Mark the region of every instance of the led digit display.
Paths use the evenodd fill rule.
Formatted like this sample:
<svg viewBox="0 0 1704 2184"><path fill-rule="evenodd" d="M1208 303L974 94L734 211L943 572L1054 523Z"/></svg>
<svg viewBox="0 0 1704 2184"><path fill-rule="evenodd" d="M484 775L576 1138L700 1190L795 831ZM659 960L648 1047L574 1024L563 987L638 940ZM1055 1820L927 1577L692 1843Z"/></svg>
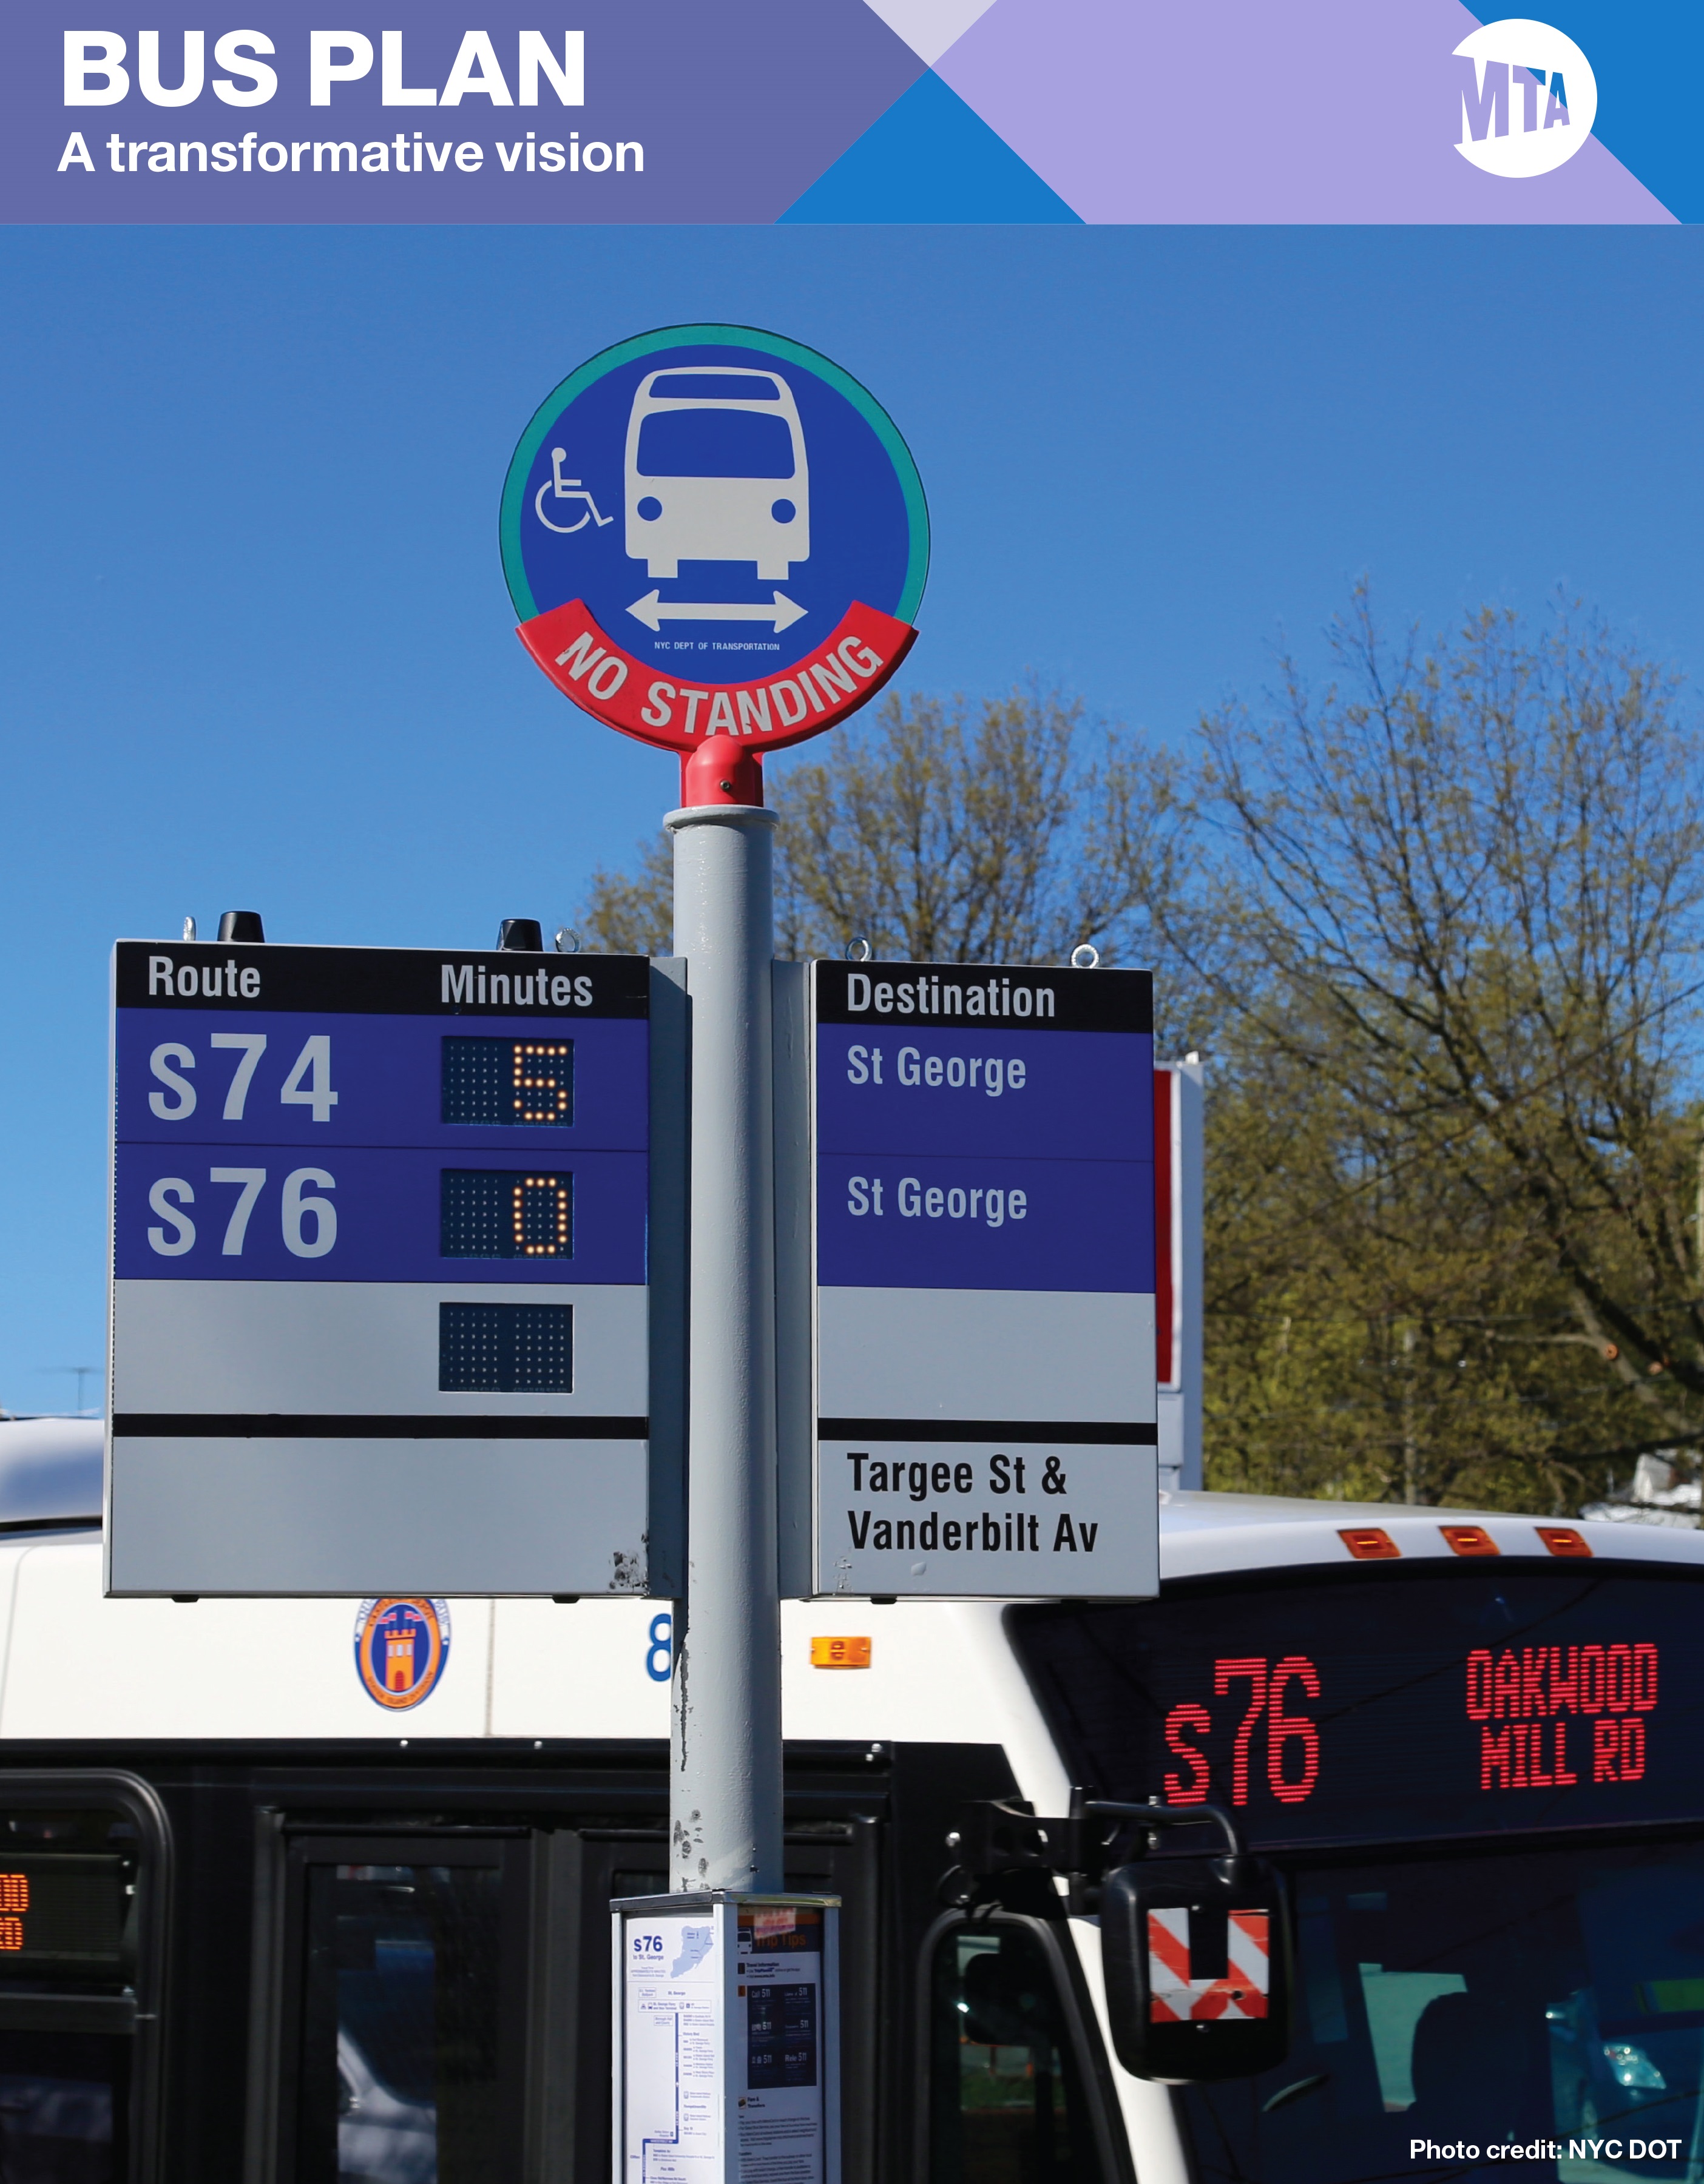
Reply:
<svg viewBox="0 0 1704 2184"><path fill-rule="evenodd" d="M447 1125L565 1127L573 1124L573 1043L570 1040L444 1037L442 1041L441 1119Z"/></svg>
<svg viewBox="0 0 1704 2184"><path fill-rule="evenodd" d="M1700 1575L1681 1568L1633 1574L1598 1561L1589 1569L1366 1568L1284 1584L1176 1586L1159 1601L1121 1607L1061 1606L1012 1610L1012 1630L1077 1780L1112 1798L1219 1804L1236 1812L1254 1841L1277 1843L1349 1836L1374 1839L1704 1815L1704 1690L1684 1670L1704 1601Z"/></svg>
<svg viewBox="0 0 1704 2184"><path fill-rule="evenodd" d="M444 1303L439 1306L439 1389L443 1390L539 1391L571 1392L573 1386L573 1309L570 1306L470 1303Z"/></svg>
<svg viewBox="0 0 1704 2184"><path fill-rule="evenodd" d="M443 1170L440 1203L441 1252L445 1258L502 1259L568 1258L573 1251L573 1175L527 1171Z"/></svg>
<svg viewBox="0 0 1704 2184"><path fill-rule="evenodd" d="M7 1863L0 1875L0 1978L28 1971L112 1975L121 1969L124 1932L128 1906L126 1860L119 1855L69 1852L20 1852L8 1848L0 1852Z"/></svg>

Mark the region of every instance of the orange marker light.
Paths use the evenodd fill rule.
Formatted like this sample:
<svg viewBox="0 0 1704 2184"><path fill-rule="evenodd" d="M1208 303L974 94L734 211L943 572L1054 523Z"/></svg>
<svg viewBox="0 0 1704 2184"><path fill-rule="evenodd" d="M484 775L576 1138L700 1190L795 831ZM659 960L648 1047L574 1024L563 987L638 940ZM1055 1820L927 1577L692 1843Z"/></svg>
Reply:
<svg viewBox="0 0 1704 2184"><path fill-rule="evenodd" d="M1594 1551L1582 1534L1570 1527L1538 1525L1535 1529L1542 1542L1552 1555L1566 1557L1590 1557Z"/></svg>
<svg viewBox="0 0 1704 2184"><path fill-rule="evenodd" d="M819 1669L868 1669L871 1666L872 1641L869 1636L813 1636L811 1642L811 1665Z"/></svg>
<svg viewBox="0 0 1704 2184"><path fill-rule="evenodd" d="M1400 1557L1400 1550L1388 1533L1381 1528L1339 1528L1339 1535L1352 1557L1358 1559L1386 1559Z"/></svg>
<svg viewBox="0 0 1704 2184"><path fill-rule="evenodd" d="M1484 1528L1476 1525L1458 1525L1444 1524L1439 1528L1445 1541L1455 1553L1461 1556L1494 1556L1500 1552L1496 1544Z"/></svg>

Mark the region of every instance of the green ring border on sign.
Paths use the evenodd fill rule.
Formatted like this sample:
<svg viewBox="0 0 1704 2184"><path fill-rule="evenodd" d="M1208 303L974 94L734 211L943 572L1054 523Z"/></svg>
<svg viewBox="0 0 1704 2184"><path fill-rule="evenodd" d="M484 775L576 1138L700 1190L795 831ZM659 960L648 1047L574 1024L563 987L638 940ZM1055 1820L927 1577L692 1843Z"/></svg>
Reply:
<svg viewBox="0 0 1704 2184"><path fill-rule="evenodd" d="M800 343L757 327L707 323L663 327L628 339L595 354L555 388L539 406L518 441L505 480L500 513L500 539L504 571L512 604L524 622L539 613L522 564L520 530L525 483L539 448L566 404L619 365L667 348L696 344L768 348L829 382L854 406L877 436L891 460L901 487L908 520L908 550L902 593L892 612L902 622L913 623L925 587L930 558L930 527L926 499L915 462L893 421L867 389L830 359Z"/></svg>

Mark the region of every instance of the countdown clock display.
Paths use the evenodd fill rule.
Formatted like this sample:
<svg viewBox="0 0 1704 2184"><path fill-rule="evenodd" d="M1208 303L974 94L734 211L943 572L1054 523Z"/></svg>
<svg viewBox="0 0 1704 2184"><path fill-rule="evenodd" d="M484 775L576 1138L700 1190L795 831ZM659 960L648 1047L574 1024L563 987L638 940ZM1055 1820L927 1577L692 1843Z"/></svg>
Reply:
<svg viewBox="0 0 1704 2184"><path fill-rule="evenodd" d="M1159 1591L1151 974L1140 971L820 961L809 969L816 1384L813 1563L788 1579L802 1591L934 1597L1145 1596ZM793 1445L807 1440L813 1421L794 1419Z"/></svg>
<svg viewBox="0 0 1704 2184"><path fill-rule="evenodd" d="M119 1594L432 1595L643 1591L648 1522L650 966L641 958L121 942L115 952L112 1413L108 1468L108 1585Z"/></svg>

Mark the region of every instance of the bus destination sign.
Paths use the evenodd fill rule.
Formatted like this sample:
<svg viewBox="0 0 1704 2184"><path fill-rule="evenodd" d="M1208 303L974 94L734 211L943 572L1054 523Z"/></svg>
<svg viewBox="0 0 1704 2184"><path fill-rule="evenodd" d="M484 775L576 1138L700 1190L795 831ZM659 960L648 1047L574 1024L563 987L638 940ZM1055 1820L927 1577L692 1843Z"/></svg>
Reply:
<svg viewBox="0 0 1704 2184"><path fill-rule="evenodd" d="M1203 1581L1141 1607L1018 1610L1014 1631L1075 1774L1105 1796L1226 1806L1265 1844L1539 1829L1704 1813L1704 1704L1689 1667L1700 1600L1696 1577L1683 1568L1595 1562L1585 1568L1352 1571L1234 1592Z"/></svg>

